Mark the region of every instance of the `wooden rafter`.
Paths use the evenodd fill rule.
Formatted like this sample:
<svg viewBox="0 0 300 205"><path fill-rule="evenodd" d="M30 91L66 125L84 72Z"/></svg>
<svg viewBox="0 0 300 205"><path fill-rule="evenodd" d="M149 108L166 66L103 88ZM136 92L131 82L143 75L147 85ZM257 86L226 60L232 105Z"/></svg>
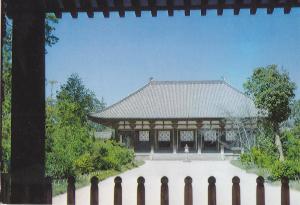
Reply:
<svg viewBox="0 0 300 205"><path fill-rule="evenodd" d="M83 9L87 11L87 14L89 18L93 18L94 16L94 10L92 4L92 0L80 0L80 4Z"/></svg>
<svg viewBox="0 0 300 205"><path fill-rule="evenodd" d="M191 4L191 0L184 0L184 4L185 16L190 16L190 10Z"/></svg>
<svg viewBox="0 0 300 205"><path fill-rule="evenodd" d="M131 3L134 9L136 17L141 17L141 11L140 4L139 0L131 0Z"/></svg>
<svg viewBox="0 0 300 205"><path fill-rule="evenodd" d="M73 18L77 17L79 12L86 12L91 19L94 15L94 12L103 12L104 17L109 17L109 12L119 12L120 17L124 17L126 11L131 11L135 12L136 16L140 18L142 11L150 11L153 17L157 16L157 11L167 11L169 16L173 16L175 11L184 11L186 16L189 16L191 10L201 10L201 15L205 17L207 10L216 10L218 15L222 15L224 10L233 10L234 15L238 15L241 9L250 9L250 14L255 15L258 8L266 10L268 14L272 14L275 8L281 8L284 12L286 14L290 13L291 9L295 7L300 7L300 3L299 0L234 0L231 1L227 0L217 0L213 1L205 0L196 1L188 0L147 0L146 4L140 0L41 0L40 9L48 12L55 13L57 17L61 17L61 12L70 12ZM34 7L28 6L23 8L11 6L8 14L9 18L13 12L17 13L25 9L30 11ZM14 2L13 0L8 2Z"/></svg>
<svg viewBox="0 0 300 205"><path fill-rule="evenodd" d="M77 18L78 16L78 12L76 4L76 1L74 0L63 0L62 3L63 1L63 5L65 10L69 10L71 14L71 15L73 18Z"/></svg>
<svg viewBox="0 0 300 205"><path fill-rule="evenodd" d="M120 18L121 17L125 17L125 13L124 4L123 0L114 0L114 4L119 13Z"/></svg>
<svg viewBox="0 0 300 205"><path fill-rule="evenodd" d="M209 0L201 0L201 16L206 16L206 12L208 1Z"/></svg>
<svg viewBox="0 0 300 205"><path fill-rule="evenodd" d="M157 11L156 0L148 0L148 4L150 8L152 17L156 17L157 15Z"/></svg>
<svg viewBox="0 0 300 205"><path fill-rule="evenodd" d="M53 10L53 11L56 17L58 18L62 18L62 15L61 8L60 8L58 0L47 0L46 2L46 6L54 9Z"/></svg>
<svg viewBox="0 0 300 205"><path fill-rule="evenodd" d="M109 16L109 7L107 1L108 0L97 0L97 7L103 12L103 16L106 18L110 17Z"/></svg>
<svg viewBox="0 0 300 205"><path fill-rule="evenodd" d="M218 0L217 11L217 15L219 16L223 15L223 10L225 2L225 0Z"/></svg>
<svg viewBox="0 0 300 205"><path fill-rule="evenodd" d="M234 11L234 15L239 15L241 4L242 6L243 0L234 0L235 2Z"/></svg>
<svg viewBox="0 0 300 205"><path fill-rule="evenodd" d="M275 5L277 4L278 0L269 0L269 5L267 9L267 14L272 14L274 10Z"/></svg>
<svg viewBox="0 0 300 205"><path fill-rule="evenodd" d="M250 13L251 15L255 15L257 10L257 7L260 5L261 1L262 0L251 0L251 4Z"/></svg>
<svg viewBox="0 0 300 205"><path fill-rule="evenodd" d="M168 15L170 16L174 16L174 7L173 9L174 4L173 0L167 0L167 5Z"/></svg>

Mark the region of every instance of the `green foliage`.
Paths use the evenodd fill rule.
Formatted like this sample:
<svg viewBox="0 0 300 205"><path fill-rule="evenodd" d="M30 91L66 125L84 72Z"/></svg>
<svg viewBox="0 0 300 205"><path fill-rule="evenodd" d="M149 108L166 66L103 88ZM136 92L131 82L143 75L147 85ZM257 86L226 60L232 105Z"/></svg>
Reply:
<svg viewBox="0 0 300 205"><path fill-rule="evenodd" d="M244 85L245 90L247 94L253 98L256 106L264 112L272 124L274 123L277 124L286 120L287 120L291 112L291 102L295 95L294 92L296 88L295 83L291 81L287 72L285 71L279 71L276 65L270 65L266 67L260 67L255 69L252 76L248 79Z"/></svg>
<svg viewBox="0 0 300 205"><path fill-rule="evenodd" d="M300 135L299 128L295 127L294 129L286 131L282 134L283 145L283 149L286 157L285 161L278 160L278 155L275 151L274 144L268 139L267 135L264 135L259 143L261 145L251 149L251 152L240 155L240 160L245 167L258 167L256 168L267 170L269 178L272 180L280 180L284 176L288 177L293 180L299 180L300 174Z"/></svg>
<svg viewBox="0 0 300 205"><path fill-rule="evenodd" d="M2 115L2 131L3 137L2 141L3 145L3 158L4 172L8 172L10 170L11 148L11 85L12 87L11 81L12 75L11 77L12 61L12 30L11 21L6 17L6 34L3 40L3 72L4 94L3 108ZM52 46L58 42L58 37L54 35L55 29L55 25L58 21L53 14L47 14L46 18L46 22L45 27L46 25L45 41L47 46Z"/></svg>
<svg viewBox="0 0 300 205"><path fill-rule="evenodd" d="M104 103L99 101L96 97L95 94L84 86L82 81L79 77L78 74L72 74L68 79L66 83L67 84L62 85L59 92L57 94L57 102L58 104L63 103L73 103L73 107L69 109L72 109L73 115L77 115L77 119L80 119L82 124L87 122L87 117L90 112L94 112L99 111L103 109L105 105ZM72 123L68 118L66 122L67 123ZM60 108L64 108L67 106L60 106ZM59 110L59 112L64 112L64 110Z"/></svg>
<svg viewBox="0 0 300 205"><path fill-rule="evenodd" d="M295 126L299 126L300 124L300 100L298 100L294 102L292 106L292 113L291 117L294 122Z"/></svg>
<svg viewBox="0 0 300 205"><path fill-rule="evenodd" d="M272 165L270 171L271 169L271 173L270 178L273 180L280 180L283 176L287 177L291 179L299 179L300 173L300 165L299 161L297 162L296 162L292 160L286 160L282 162L283 161L276 160Z"/></svg>

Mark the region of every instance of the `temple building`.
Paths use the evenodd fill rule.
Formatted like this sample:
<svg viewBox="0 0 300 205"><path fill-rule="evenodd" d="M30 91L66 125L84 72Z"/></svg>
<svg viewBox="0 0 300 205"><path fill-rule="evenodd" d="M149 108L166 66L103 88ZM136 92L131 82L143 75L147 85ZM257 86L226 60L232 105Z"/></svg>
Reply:
<svg viewBox="0 0 300 205"><path fill-rule="evenodd" d="M255 124L258 113L253 101L244 94L223 80L207 81L155 81L151 80L148 84L116 103L108 107L99 113L91 113L88 118L95 122L115 129L115 138L126 146L134 149L137 154L151 155L157 153L183 153L187 146L190 153L200 154L205 153L239 153L241 150L241 143L239 133L240 128L234 121L239 120L249 121L242 129L243 132L248 132L255 128Z"/></svg>

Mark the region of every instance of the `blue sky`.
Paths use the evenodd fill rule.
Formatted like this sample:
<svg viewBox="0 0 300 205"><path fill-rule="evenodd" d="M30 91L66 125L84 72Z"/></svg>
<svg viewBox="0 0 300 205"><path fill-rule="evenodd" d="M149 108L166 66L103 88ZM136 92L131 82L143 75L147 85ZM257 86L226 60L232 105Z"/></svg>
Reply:
<svg viewBox="0 0 300 205"><path fill-rule="evenodd" d="M288 71L293 81L300 87L300 9L293 9L290 15L284 15L282 9L274 10L274 15L267 15L265 10L258 10L257 15L253 16L249 15L249 10L242 10L239 16L234 16L231 10L225 11L223 16L217 16L215 11L209 11L207 17L201 17L198 11L193 11L190 17L185 17L183 12L175 12L174 17L168 17L166 12L159 12L158 17L154 18L148 12L142 13L142 18L136 18L133 13L126 13L126 18L121 18L115 13L108 19L103 18L103 14L97 13L94 19L88 19L86 14L82 14L75 20L71 18L69 14L65 14L56 27L56 35L61 39L54 47L49 48L46 57L46 79L60 82L55 86L56 90L73 73L78 73L87 87L96 93L98 99L103 96L108 105L117 101L146 84L151 76L156 80L212 80L224 78L235 87L242 90L243 83L251 74L254 68L271 64L276 64ZM296 92L297 98L300 98L300 88ZM47 95L50 95L50 86L47 86Z"/></svg>

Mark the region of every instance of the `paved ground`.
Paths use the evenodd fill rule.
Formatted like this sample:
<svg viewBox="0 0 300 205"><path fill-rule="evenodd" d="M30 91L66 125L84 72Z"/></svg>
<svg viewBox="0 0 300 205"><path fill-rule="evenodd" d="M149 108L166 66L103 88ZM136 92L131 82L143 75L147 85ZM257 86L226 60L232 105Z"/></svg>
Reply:
<svg viewBox="0 0 300 205"><path fill-rule="evenodd" d="M256 175L247 173L244 171L231 165L229 161L195 161L191 162L175 161L147 161L143 166L119 175L123 178L123 205L136 205L136 190L137 186L136 179L140 176L144 176L146 181L145 185L146 193L146 205L160 205L160 178L165 175L169 178L170 205L183 205L184 178L190 175L193 179L193 190L194 204L207 204L207 180L209 176L215 176L217 181L216 183L217 189L217 205L227 205L231 204L231 178L236 175L240 177L241 181L241 189L242 205L253 205L257 202L255 201L256 187ZM113 177L99 183L99 191L100 205L113 205ZM280 187L265 185L266 193L266 205L280 205ZM76 191L76 204L89 204L89 187L85 187ZM300 192L291 190L291 205L300 205ZM54 204L66 204L66 194L57 196L53 200Z"/></svg>

